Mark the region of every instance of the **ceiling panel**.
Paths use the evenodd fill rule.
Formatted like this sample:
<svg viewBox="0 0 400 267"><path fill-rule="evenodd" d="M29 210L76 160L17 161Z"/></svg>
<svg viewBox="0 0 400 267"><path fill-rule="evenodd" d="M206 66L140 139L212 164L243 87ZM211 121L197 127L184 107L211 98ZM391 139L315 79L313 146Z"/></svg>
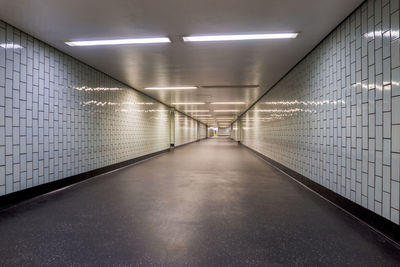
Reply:
<svg viewBox="0 0 400 267"><path fill-rule="evenodd" d="M44 0L20 0L16 1L0 0L0 18L9 23L129 85L168 104L176 102L205 102L205 105L177 106L181 111L199 109L210 110L209 115L216 116L227 115L234 116L242 112L278 80L325 36L360 4L362 0L225 0L185 0L170 0L166 1L152 0L135 1L129 0L72 0L66 1ZM272 32L299 32L297 39L199 43L183 43L180 37L184 35L217 34L242 34ZM63 42L68 41L143 37L169 36L173 41L169 44L132 45L93 47L69 47ZM144 87L165 86L182 86L191 85L200 86L198 90L184 91L147 91ZM230 105L216 107L209 102L244 101L248 105ZM232 109L241 111L224 114L210 112L216 109ZM232 85L260 85L257 87L232 87ZM200 87L214 85L217 87Z"/></svg>

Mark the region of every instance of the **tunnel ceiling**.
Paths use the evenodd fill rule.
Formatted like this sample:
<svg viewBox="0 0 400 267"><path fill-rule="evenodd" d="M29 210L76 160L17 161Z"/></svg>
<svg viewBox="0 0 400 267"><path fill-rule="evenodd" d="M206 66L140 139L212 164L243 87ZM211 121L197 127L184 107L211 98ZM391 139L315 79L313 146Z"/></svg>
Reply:
<svg viewBox="0 0 400 267"><path fill-rule="evenodd" d="M170 105L177 102L202 102L207 103L202 105L177 105L176 108L196 117L194 110L210 111L200 113L203 121L212 124L213 120L204 120L203 118L221 118L220 125L241 113L276 82L363 1L359 0L214 0L170 0L166 1L154 0L133 1L129 0L71 0L65 1L43 0L20 0L16 1L0 0L0 18L7 22L127 84ZM184 35L198 35L272 33L278 32L299 32L297 39L194 43L184 43L180 37ZM63 42L67 41L129 38L167 36L173 41L169 44L157 44L87 47L69 47ZM166 91L148 91L144 87L199 86L198 90ZM246 102L239 105L215 105L211 102ZM216 110L239 110L226 112L212 112Z"/></svg>

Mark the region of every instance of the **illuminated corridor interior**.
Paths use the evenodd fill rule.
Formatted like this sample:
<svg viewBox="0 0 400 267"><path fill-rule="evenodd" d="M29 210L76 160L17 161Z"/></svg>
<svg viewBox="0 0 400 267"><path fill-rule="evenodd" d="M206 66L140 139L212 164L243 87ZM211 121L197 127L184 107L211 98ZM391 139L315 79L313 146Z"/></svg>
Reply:
<svg viewBox="0 0 400 267"><path fill-rule="evenodd" d="M184 1L70 0L0 1L0 266L368 266L400 266L400 0L256 0Z"/></svg>

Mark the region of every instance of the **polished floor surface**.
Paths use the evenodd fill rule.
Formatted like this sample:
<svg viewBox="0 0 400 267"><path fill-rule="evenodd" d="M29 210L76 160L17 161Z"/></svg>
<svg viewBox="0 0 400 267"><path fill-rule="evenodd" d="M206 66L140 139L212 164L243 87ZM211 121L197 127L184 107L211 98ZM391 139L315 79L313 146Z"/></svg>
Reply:
<svg viewBox="0 0 400 267"><path fill-rule="evenodd" d="M68 265L101 266L113 265L154 266L280 266L312 265L325 266L400 266L400 250L386 239L344 212L300 185L269 165L245 148L226 138L217 138L189 145L125 168L86 181L56 192L42 196L0 212L0 266L43 265L62 266Z"/></svg>

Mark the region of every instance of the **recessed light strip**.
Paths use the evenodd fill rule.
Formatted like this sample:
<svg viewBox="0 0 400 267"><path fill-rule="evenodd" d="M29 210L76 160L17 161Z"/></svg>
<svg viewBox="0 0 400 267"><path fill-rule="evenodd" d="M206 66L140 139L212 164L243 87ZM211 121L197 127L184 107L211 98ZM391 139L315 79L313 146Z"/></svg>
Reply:
<svg viewBox="0 0 400 267"><path fill-rule="evenodd" d="M172 103L172 105L202 105L206 103L203 102L180 102L176 103Z"/></svg>
<svg viewBox="0 0 400 267"><path fill-rule="evenodd" d="M183 110L186 112L200 113L201 112L209 112L209 110Z"/></svg>
<svg viewBox="0 0 400 267"><path fill-rule="evenodd" d="M214 112L239 112L239 110L214 110Z"/></svg>
<svg viewBox="0 0 400 267"><path fill-rule="evenodd" d="M146 90L189 90L198 89L198 87L194 86L182 86L178 87L148 87L144 89Z"/></svg>
<svg viewBox="0 0 400 267"><path fill-rule="evenodd" d="M261 87L258 85L202 85L199 87L204 88L208 88L206 89L215 88L256 88Z"/></svg>
<svg viewBox="0 0 400 267"><path fill-rule="evenodd" d="M117 45L138 44L142 44L163 43L169 43L172 41L167 37L158 37L154 38L143 38L121 39L102 40L82 41L73 41L65 42L67 45L72 46L92 46L113 45Z"/></svg>
<svg viewBox="0 0 400 267"><path fill-rule="evenodd" d="M185 42L197 42L218 41L229 41L250 40L254 40L275 39L289 39L296 38L298 34L299 33L275 33L271 34L254 34L232 35L217 35L195 36L186 36L182 37Z"/></svg>
<svg viewBox="0 0 400 267"><path fill-rule="evenodd" d="M210 104L217 105L238 105L247 104L244 102L213 102Z"/></svg>

